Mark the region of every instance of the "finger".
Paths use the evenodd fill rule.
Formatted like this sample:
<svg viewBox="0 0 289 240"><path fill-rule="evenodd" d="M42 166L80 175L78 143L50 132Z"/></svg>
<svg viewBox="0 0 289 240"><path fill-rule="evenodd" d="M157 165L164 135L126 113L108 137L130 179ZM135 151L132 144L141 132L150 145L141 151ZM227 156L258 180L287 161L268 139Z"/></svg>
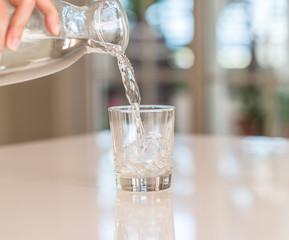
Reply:
<svg viewBox="0 0 289 240"><path fill-rule="evenodd" d="M50 0L37 0L36 3L36 5L39 9L44 15L45 17L45 21L47 29L49 30L51 34L56 35L60 34L59 33L59 18L58 11Z"/></svg>
<svg viewBox="0 0 289 240"><path fill-rule="evenodd" d="M4 46L5 39L7 27L8 26L9 14L9 10L5 3L4 2L0 0L0 59L1 61L2 50Z"/></svg>
<svg viewBox="0 0 289 240"><path fill-rule="evenodd" d="M21 3L17 6L16 7L14 12L10 20L6 36L6 45L8 49L12 50L16 50L19 44L23 31L28 20L34 8L35 4L34 0L24 0L26 1L21 1Z"/></svg>

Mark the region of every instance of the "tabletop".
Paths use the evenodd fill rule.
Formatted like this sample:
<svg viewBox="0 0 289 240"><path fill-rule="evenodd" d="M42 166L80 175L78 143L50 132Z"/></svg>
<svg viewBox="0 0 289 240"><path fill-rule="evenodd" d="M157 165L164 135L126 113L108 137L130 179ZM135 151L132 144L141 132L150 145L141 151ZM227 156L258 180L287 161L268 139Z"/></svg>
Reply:
<svg viewBox="0 0 289 240"><path fill-rule="evenodd" d="M77 240L81 239L90 240L129 239L200 240L282 240L289 239L289 143L286 139L261 137L220 137L185 135L176 134L174 148L174 168L171 189L150 193L132 193L116 191L113 169L113 162L110 136L108 130L96 134L84 135L2 146L0 148L0 240Z"/></svg>

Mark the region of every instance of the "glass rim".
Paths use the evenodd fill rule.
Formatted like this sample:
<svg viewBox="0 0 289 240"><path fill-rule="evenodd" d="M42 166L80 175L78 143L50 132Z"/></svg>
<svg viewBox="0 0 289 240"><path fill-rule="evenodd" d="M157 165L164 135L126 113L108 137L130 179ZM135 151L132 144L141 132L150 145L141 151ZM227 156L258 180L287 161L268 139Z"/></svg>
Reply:
<svg viewBox="0 0 289 240"><path fill-rule="evenodd" d="M169 105L140 105L140 113L149 112L166 112L173 111L177 108L175 106ZM113 106L108 108L108 111L111 112L117 112L128 113L136 111L134 110L133 110L131 105L123 105L121 106Z"/></svg>

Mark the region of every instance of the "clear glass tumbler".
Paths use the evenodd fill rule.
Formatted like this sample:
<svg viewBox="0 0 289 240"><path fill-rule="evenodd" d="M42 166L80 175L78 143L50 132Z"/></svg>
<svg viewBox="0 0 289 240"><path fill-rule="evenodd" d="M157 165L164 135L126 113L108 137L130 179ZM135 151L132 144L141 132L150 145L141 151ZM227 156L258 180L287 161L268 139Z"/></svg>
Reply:
<svg viewBox="0 0 289 240"><path fill-rule="evenodd" d="M174 120L175 118L175 107L171 106L160 106L152 105L150 106L141 106L139 113L141 118L137 117L138 113L129 106L109 107L109 113L114 159L114 163L117 189L126 191L141 192L163 190L169 188L171 184L171 179L173 163Z"/></svg>

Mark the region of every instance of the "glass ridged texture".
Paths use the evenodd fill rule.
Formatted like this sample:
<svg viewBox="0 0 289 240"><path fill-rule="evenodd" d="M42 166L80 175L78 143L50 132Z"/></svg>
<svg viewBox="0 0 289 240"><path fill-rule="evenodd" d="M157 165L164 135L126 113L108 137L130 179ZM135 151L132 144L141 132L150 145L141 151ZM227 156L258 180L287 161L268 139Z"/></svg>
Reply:
<svg viewBox="0 0 289 240"><path fill-rule="evenodd" d="M138 118L136 118L136 110L129 106L113 107L109 108L109 114L113 148L117 190L122 190L138 192L154 191L166 189L170 187L171 183L173 151L174 131L175 107L171 106L155 106L141 106L139 112L143 130L140 135L139 130Z"/></svg>

